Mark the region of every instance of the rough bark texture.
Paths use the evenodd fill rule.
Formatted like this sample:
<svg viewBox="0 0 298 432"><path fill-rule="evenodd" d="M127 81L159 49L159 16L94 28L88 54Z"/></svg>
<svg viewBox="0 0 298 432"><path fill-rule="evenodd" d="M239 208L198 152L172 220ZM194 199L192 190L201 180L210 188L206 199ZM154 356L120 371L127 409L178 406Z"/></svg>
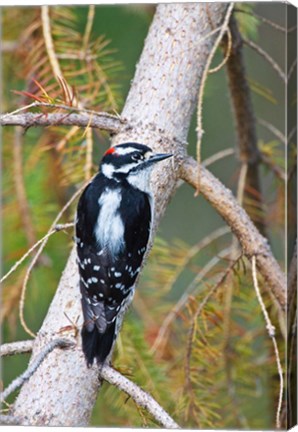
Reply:
<svg viewBox="0 0 298 432"><path fill-rule="evenodd" d="M186 152L185 143L192 113L195 106L198 88L206 60L214 42L217 33L205 37L222 22L227 6L221 3L197 3L195 4L175 4L159 5L148 35L143 53L137 68L135 77L122 115L128 120L129 125L113 138L113 144L126 141L138 141L149 145L155 149L159 148L174 153L177 161ZM71 330L66 331L71 325L69 319L75 322L81 315L77 268L75 262L75 254L73 250L46 318L39 332L34 345L33 359L48 341L54 337L68 335L78 341L77 347L52 352L28 382L23 386L14 406L14 415L24 417L32 424L47 425L79 426L87 425L95 402L99 386L98 373L95 367L87 369L80 347L80 337ZM152 181L156 198L155 214L157 223L164 213L168 202L176 187L179 170L178 163L165 163L163 168L155 171Z"/></svg>
<svg viewBox="0 0 298 432"><path fill-rule="evenodd" d="M119 130L121 123L117 117L112 116L108 116L104 114L98 113L98 115L93 115L86 113L46 113L48 114L26 112L28 113L12 114L5 114L0 116L0 125L5 126L12 126L33 127L40 126L44 127L54 125L56 126L60 124L72 126L72 125L84 127L90 126L88 127L100 128L100 129L115 133Z"/></svg>

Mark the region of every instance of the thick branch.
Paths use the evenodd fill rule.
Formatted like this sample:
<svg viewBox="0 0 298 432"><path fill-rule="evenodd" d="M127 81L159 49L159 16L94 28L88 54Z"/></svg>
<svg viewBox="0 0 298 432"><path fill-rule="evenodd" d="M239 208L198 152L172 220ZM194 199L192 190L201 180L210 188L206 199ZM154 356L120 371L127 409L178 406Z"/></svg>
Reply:
<svg viewBox="0 0 298 432"><path fill-rule="evenodd" d="M243 249L243 253L249 257L256 256L258 269L260 273L264 278L282 310L285 310L286 304L286 294L285 277L271 252L267 241L258 231L244 210L237 202L230 190L225 187L222 183L207 170L201 166L201 181L200 190L205 197L228 224L238 239ZM198 166L195 160L189 157L182 162L180 172L181 178L195 188L197 188L198 174Z"/></svg>
<svg viewBox="0 0 298 432"><path fill-rule="evenodd" d="M113 385L114 385L127 394L135 401L137 405L141 407L146 409L154 418L159 423L164 427L168 429L175 429L180 428L179 426L169 415L149 394L144 391L134 383L122 375L114 369L108 366L104 366L100 372L101 377L108 382Z"/></svg>

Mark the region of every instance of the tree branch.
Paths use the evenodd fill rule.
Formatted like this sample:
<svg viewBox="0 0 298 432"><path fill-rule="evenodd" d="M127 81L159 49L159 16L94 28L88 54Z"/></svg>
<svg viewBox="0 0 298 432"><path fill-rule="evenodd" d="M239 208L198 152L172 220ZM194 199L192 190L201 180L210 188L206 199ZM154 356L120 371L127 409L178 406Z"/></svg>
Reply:
<svg viewBox="0 0 298 432"><path fill-rule="evenodd" d="M0 125L5 126L21 126L27 129L28 128L34 126L53 126L66 125L64 126L74 125L82 127L89 127L102 129L112 133L116 133L120 130L122 123L119 117L113 116L109 116L105 113L96 113L96 115L85 113L75 113L71 112L69 113L37 113L5 114L0 116Z"/></svg>
<svg viewBox="0 0 298 432"><path fill-rule="evenodd" d="M242 38L237 25L236 19L233 15L230 20L230 29L232 37L232 49L226 65L229 87L236 125L237 136L238 154L239 158L242 163L247 164L247 170L245 184L245 195L252 200L257 202L259 208L262 208L262 196L258 165L261 159L257 143L256 121L253 110L250 88L246 78L246 73L242 48L243 44ZM265 223L262 211L255 224L260 231L265 236ZM255 216L251 211L250 206L243 204L253 221ZM224 45L227 50L227 40Z"/></svg>
<svg viewBox="0 0 298 432"><path fill-rule="evenodd" d="M169 415L149 394L144 391L134 383L122 375L114 369L108 366L104 366L100 372L100 376L105 380L118 388L123 391L131 397L136 403L139 406L146 409L162 426L168 429L176 429L180 427Z"/></svg>
<svg viewBox="0 0 298 432"><path fill-rule="evenodd" d="M72 346L73 344L72 340L62 339L55 339L50 341L48 345L41 351L31 363L25 372L15 379L4 391L0 393L0 401L2 402L12 393L17 389L23 385L25 381L29 380L29 379L34 373L44 360L48 354L52 351L57 347L63 348Z"/></svg>
<svg viewBox="0 0 298 432"><path fill-rule="evenodd" d="M30 353L32 350L33 344L33 340L27 340L25 341L19 341L10 343L2 344L0 347L0 357L8 356L18 354L26 353Z"/></svg>
<svg viewBox="0 0 298 432"><path fill-rule="evenodd" d="M273 294L280 308L285 312L286 302L285 298L286 296L285 277L271 252L267 241L258 231L246 213L229 190L215 177L207 170L201 166L201 177L200 190L205 197L229 225L241 244L244 254L249 258L255 255L257 260L257 265L260 273L264 278ZM181 163L180 172L181 178L195 188L197 188L198 168L196 161L192 157L188 157Z"/></svg>

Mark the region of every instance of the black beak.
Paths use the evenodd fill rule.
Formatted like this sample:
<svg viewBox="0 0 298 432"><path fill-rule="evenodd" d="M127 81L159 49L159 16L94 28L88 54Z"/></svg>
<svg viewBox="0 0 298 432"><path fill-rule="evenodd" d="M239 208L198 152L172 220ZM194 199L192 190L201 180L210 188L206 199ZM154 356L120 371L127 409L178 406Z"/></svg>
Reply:
<svg viewBox="0 0 298 432"><path fill-rule="evenodd" d="M156 153L158 154L154 154L146 161L151 164L152 163L159 162L163 160L173 156L173 154L162 154Z"/></svg>

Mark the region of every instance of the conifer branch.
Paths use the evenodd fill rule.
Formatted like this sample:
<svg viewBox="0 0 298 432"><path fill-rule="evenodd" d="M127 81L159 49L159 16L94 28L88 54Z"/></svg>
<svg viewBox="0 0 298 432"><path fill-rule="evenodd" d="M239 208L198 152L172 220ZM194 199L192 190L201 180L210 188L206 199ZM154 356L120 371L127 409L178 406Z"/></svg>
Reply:
<svg viewBox="0 0 298 432"><path fill-rule="evenodd" d="M266 281L268 286L272 292L281 310L285 311L286 303L286 294L285 277L278 264L272 254L267 241L258 231L246 213L233 196L231 192L222 183L203 167L201 167L201 183L200 190L205 197L214 207L217 211L226 221L237 237L241 245L244 254L248 257L256 255L258 269L260 273ZM180 177L195 188L197 188L198 177L197 172L198 169L196 161L190 157L186 157L181 164L180 173Z"/></svg>
<svg viewBox="0 0 298 432"><path fill-rule="evenodd" d="M135 401L137 405L141 407L146 409L154 418L157 422L161 424L164 428L171 429L179 429L180 427L158 403L152 397L133 382L128 379L122 375L114 369L110 367L105 365L100 372L100 376L108 382L113 385L114 385L127 394Z"/></svg>

